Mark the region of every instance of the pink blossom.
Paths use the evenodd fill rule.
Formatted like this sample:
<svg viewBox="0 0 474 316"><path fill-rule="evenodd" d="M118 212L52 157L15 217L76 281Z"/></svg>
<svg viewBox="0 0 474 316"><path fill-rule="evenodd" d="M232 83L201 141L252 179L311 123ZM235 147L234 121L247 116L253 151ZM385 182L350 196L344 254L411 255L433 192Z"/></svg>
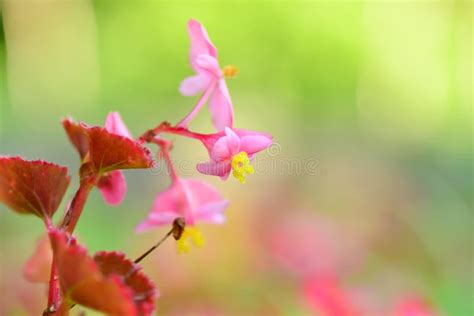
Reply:
<svg viewBox="0 0 474 316"><path fill-rule="evenodd" d="M155 200L150 213L147 219L137 227L137 231L141 232L156 226L171 224L177 217L183 217L187 225L193 225L197 222L220 224L225 221L224 211L228 205L228 201L223 199L221 195L210 185L197 179L188 179L176 178L168 189L158 195Z"/></svg>
<svg viewBox="0 0 474 316"><path fill-rule="evenodd" d="M204 174L219 176L223 179L227 179L231 171L238 180L243 183L245 182L245 176L254 172L253 168L250 164L250 160L259 152L269 147L272 143L272 139L271 135L257 132L238 129L233 129L226 127L224 132L220 132L202 140L208 150L211 160L205 163L201 163L197 165L197 170Z"/></svg>
<svg viewBox="0 0 474 316"><path fill-rule="evenodd" d="M111 205L119 205L123 200L126 194L127 186L123 173L119 170L114 170L102 176L99 181L97 186L106 202ZM132 139L131 133L129 131L118 112L110 112L107 117L105 123L105 128L108 132L131 139Z"/></svg>
<svg viewBox="0 0 474 316"><path fill-rule="evenodd" d="M197 20L190 20L188 23L188 30L191 42L190 53L190 63L196 74L183 80L179 89L182 94L186 96L190 96L205 92L198 103L188 116L179 123L178 126L185 127L205 103L209 99L208 103L212 118L212 122L217 130L222 130L226 127L233 127L233 106L224 77L226 76L231 77L237 72L236 68L232 66L228 66L221 70L217 58L217 50L211 41L204 27Z"/></svg>
<svg viewBox="0 0 474 316"><path fill-rule="evenodd" d="M411 297L406 299L399 303L395 310L394 316L433 316L437 315L429 304L423 299L415 296L416 297Z"/></svg>
<svg viewBox="0 0 474 316"><path fill-rule="evenodd" d="M338 280L333 278L311 278L307 280L304 289L304 294L310 306L316 315L329 316L353 316L362 315L353 303L349 295L342 289L340 287Z"/></svg>

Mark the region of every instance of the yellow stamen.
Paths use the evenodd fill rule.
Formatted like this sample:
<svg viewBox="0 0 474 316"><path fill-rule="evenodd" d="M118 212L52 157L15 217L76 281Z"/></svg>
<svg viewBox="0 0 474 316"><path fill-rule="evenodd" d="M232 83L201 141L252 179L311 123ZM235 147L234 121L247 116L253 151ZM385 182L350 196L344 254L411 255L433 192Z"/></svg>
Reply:
<svg viewBox="0 0 474 316"><path fill-rule="evenodd" d="M238 179L241 183L245 183L245 179L246 175L250 175L254 173L254 169L250 164L250 160L247 154L247 153L242 151L238 154L234 156L231 163L232 171L233 176Z"/></svg>
<svg viewBox="0 0 474 316"><path fill-rule="evenodd" d="M226 65L222 70L222 74L223 72L224 77L229 78L234 78L239 74L240 70L236 66L232 65Z"/></svg>
<svg viewBox="0 0 474 316"><path fill-rule="evenodd" d="M185 253L189 253L191 249L191 246L193 243L195 247L202 248L205 242L204 238L200 230L194 227L185 227L180 239L178 240L177 241L177 250L179 254Z"/></svg>

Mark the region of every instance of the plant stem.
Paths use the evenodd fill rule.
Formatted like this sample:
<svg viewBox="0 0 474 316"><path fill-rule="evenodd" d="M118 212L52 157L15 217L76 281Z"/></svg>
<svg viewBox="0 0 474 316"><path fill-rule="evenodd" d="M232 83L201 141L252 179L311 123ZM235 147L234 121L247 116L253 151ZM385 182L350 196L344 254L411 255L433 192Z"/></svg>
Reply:
<svg viewBox="0 0 474 316"><path fill-rule="evenodd" d="M79 219L86 202L89 194L94 184L94 180L90 180L88 181L81 181L79 188L76 192L66 213L60 228L70 233L73 232ZM51 272L49 284L48 302L48 306L42 315L55 315L61 304L61 295L57 273L56 263L53 256L53 260L51 266ZM53 227L49 219L45 224L50 231Z"/></svg>
<svg viewBox="0 0 474 316"><path fill-rule="evenodd" d="M150 143L154 143L160 145L159 143L161 140L156 138L162 133L166 133L170 134L177 135L193 139L198 140L206 145L206 144L211 138L219 136L216 134L205 134L193 132L186 128L182 127L173 126L168 122L163 122L155 128L148 130L139 137L139 141Z"/></svg>
<svg viewBox="0 0 474 316"><path fill-rule="evenodd" d="M202 107L205 104L216 87L217 81L214 79L215 80L211 81L208 87L202 95L195 106L194 107L176 126L179 127L187 127L191 120L195 117Z"/></svg>
<svg viewBox="0 0 474 316"><path fill-rule="evenodd" d="M76 192L67 211L63 221L60 227L69 233L71 233L74 231L90 192L93 187L94 181L81 181L79 188Z"/></svg>
<svg viewBox="0 0 474 316"><path fill-rule="evenodd" d="M150 248L144 253L141 256L134 260L134 263L138 263L142 261L145 258L152 252L157 248L170 236L171 236L174 230L173 228L163 237L154 245Z"/></svg>
<svg viewBox="0 0 474 316"><path fill-rule="evenodd" d="M163 243L169 236L173 235L173 236L175 240L179 240L181 237L185 228L185 222L184 218L180 217L177 217L173 222L171 230L154 245L143 254L134 261L134 263L138 263L140 262Z"/></svg>
<svg viewBox="0 0 474 316"><path fill-rule="evenodd" d="M153 143L154 143L160 146L161 151L159 152L161 156L165 161L171 178L174 183L178 178L178 177L177 173L170 156L169 151L172 145L170 142L160 139L153 139Z"/></svg>
<svg viewBox="0 0 474 316"><path fill-rule="evenodd" d="M59 282L57 274L57 270L54 258L53 259L51 265L50 279L49 282L48 303L47 307L43 313L43 315L55 315L61 303L61 294L59 286ZM50 218L46 216L45 220L45 224L48 231L52 230L53 226Z"/></svg>
<svg viewBox="0 0 474 316"><path fill-rule="evenodd" d="M44 311L43 315L55 315L59 308L61 303L61 295L60 291L56 265L54 259L53 260L51 267L51 271L49 284L48 303L47 309Z"/></svg>

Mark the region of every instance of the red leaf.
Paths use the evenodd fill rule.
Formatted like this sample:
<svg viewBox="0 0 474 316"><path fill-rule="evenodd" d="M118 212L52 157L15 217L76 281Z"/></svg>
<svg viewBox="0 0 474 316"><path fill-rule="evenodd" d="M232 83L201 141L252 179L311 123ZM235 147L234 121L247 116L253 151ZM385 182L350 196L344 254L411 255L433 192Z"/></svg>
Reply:
<svg viewBox="0 0 474 316"><path fill-rule="evenodd" d="M87 126L80 123L78 124L69 119L65 119L62 123L65 130L67 134L69 139L73 145L78 151L82 160L86 155L89 149L89 144L87 134Z"/></svg>
<svg viewBox="0 0 474 316"><path fill-rule="evenodd" d="M158 295L154 285L148 277L141 271L141 267L128 259L126 259L124 253L112 252L106 252L102 251L95 254L94 259L98 265L102 273L107 276L114 275L120 275L127 286L133 290L134 296L134 301L139 315L151 315L154 309L154 298Z"/></svg>
<svg viewBox="0 0 474 316"><path fill-rule="evenodd" d="M63 292L66 297L76 303L102 312L111 315L131 315L150 315L154 308L153 300L155 296L155 289L150 280L141 272L139 267L128 260L122 254L105 252L97 254L97 262L88 255L85 248L77 244L74 238L70 238L65 232L57 230L51 230L50 237L57 267L59 280Z"/></svg>
<svg viewBox="0 0 474 316"><path fill-rule="evenodd" d="M150 151L137 142L131 140L125 137L113 134L100 127L93 127L88 130L90 151L90 158L96 170L101 173L119 169L126 169L149 168L153 166L153 162Z"/></svg>
<svg viewBox="0 0 474 316"><path fill-rule="evenodd" d="M86 158L90 161L94 173L100 174L119 169L128 169L149 168L153 166L153 161L149 150L136 141L108 132L105 128L99 127L90 127L83 123L75 123L69 119L63 120L63 125L67 133L70 140L78 151L82 159Z"/></svg>
<svg viewBox="0 0 474 316"><path fill-rule="evenodd" d="M70 178L67 173L67 168L59 166L55 164L39 160L33 161L28 161L18 157L0 157L0 201L18 213L38 215L41 218L51 218L56 211L65 193L70 181Z"/></svg>

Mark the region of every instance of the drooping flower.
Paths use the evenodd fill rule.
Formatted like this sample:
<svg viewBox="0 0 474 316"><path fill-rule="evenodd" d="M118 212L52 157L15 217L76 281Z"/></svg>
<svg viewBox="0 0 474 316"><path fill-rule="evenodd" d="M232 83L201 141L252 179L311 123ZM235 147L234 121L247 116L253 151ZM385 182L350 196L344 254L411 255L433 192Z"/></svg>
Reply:
<svg viewBox="0 0 474 316"><path fill-rule="evenodd" d="M210 185L197 179L190 179L174 178L173 182L169 188L159 194L155 200L148 218L137 227L137 232L142 232L157 226L167 225L172 224L176 218L181 217L185 220L186 226L182 236L178 241L178 252L188 252L190 248L190 240L196 247L202 247L204 240L199 230L194 226L197 222L219 224L225 222L225 217L223 213L228 205L228 201L223 199L219 192Z"/></svg>
<svg viewBox="0 0 474 316"><path fill-rule="evenodd" d="M177 125L183 127L187 127L188 123L206 102L209 98L208 106L211 113L212 121L216 129L220 131L227 127L233 127L233 107L229 92L224 77L233 77L237 74L238 70L235 66L226 66L221 71L217 58L217 51L210 39L204 27L197 20L190 20L188 23L188 31L191 43L189 58L192 67L197 74L184 79L179 88L180 92L186 96L191 96L201 92L204 93L200 100L193 110Z"/></svg>
<svg viewBox="0 0 474 316"><path fill-rule="evenodd" d="M249 162L254 158L255 154L269 147L272 143L272 136L265 133L237 129L233 129L226 127L224 132L220 132L209 137L203 138L201 140L208 150L211 161L204 163L200 163L196 166L198 171L205 174L218 176L225 180L232 171L233 176L237 178L243 184L246 176L251 174L255 171Z"/></svg>
<svg viewBox="0 0 474 316"><path fill-rule="evenodd" d="M180 233L179 237L174 236L177 241L178 252L188 252L190 249L190 240L196 247L201 247L204 243L204 239L201 233L194 225L198 222L220 224L226 220L223 211L228 207L228 201L223 199L219 192L210 185L197 179L184 179L179 177L174 167L169 152L169 148L173 145L168 141L159 138L155 138L154 142L159 145L161 149L159 155L166 162L172 182L171 186L166 190L158 194L155 200L148 218L137 227L137 232L141 232L157 226L173 224L175 226L175 220L180 219L185 222L183 224L184 229Z"/></svg>

